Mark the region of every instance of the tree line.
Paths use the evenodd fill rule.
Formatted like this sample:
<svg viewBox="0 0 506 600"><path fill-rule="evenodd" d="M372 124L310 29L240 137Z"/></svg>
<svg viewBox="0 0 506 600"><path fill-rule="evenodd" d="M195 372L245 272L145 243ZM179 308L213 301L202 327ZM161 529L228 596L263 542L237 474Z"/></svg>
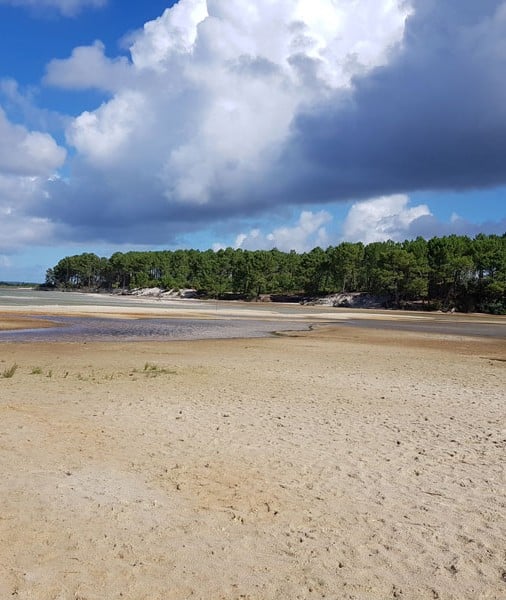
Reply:
<svg viewBox="0 0 506 600"><path fill-rule="evenodd" d="M313 297L335 293L365 292L384 298L386 306L397 307L414 306L417 302L429 309L451 309L506 314L506 236L478 234L475 238L453 235L426 240L422 237L402 242L385 241L367 244L346 242L324 249L317 247L306 253L282 252L277 249L250 251L239 249L205 250L146 251L116 252L108 259L89 252L63 258L46 274L46 287L68 290L120 290L148 287L196 289L202 296L215 298L238 297L252 300L263 294Z"/></svg>

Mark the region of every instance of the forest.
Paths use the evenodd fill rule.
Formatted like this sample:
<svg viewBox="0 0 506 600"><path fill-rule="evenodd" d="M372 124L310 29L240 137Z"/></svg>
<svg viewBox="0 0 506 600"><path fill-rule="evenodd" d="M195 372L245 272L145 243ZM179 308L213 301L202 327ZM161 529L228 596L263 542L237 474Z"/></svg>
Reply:
<svg viewBox="0 0 506 600"><path fill-rule="evenodd" d="M429 239L419 238L402 242L386 241L367 244L345 242L324 249L317 247L306 253L282 252L277 249L251 251L240 249L204 250L145 251L115 252L109 259L89 253L65 257L47 271L45 288L68 290L99 291L129 290L156 286L164 289L193 288L204 298L237 298L253 300L263 295L296 299L314 298L334 293L365 292L383 298L385 307L436 309L506 314L506 236L480 234L473 238L454 235Z"/></svg>

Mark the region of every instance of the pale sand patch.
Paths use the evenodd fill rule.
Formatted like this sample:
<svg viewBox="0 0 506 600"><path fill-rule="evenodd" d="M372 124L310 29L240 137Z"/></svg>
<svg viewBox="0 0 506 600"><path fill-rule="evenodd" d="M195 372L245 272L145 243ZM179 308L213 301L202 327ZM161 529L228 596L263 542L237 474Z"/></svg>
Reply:
<svg viewBox="0 0 506 600"><path fill-rule="evenodd" d="M415 312L395 310L358 309L354 310L316 306L302 306L295 304L269 304L253 303L176 301L164 303L153 300L143 300L143 306L133 305L127 307L128 302L133 302L137 299L128 298L123 306L113 306L105 304L88 305L84 304L64 305L1 306L0 321L18 316L28 317L35 316L69 316L84 317L89 316L105 318L142 318L227 319L272 320L278 321L335 322L353 320L404 321L411 322L472 323L495 324L503 326L506 320L504 316L477 314L447 314L435 312Z"/></svg>
<svg viewBox="0 0 506 600"><path fill-rule="evenodd" d="M293 338L155 343L0 344L0 372L15 363L19 366L12 379L0 379L0 466L2 473L0 527L0 598L31 599L263 599L320 598L374 600L390 598L460 600L505 598L506 505L504 471L506 433L504 402L506 349L504 342L342 328L325 329Z"/></svg>

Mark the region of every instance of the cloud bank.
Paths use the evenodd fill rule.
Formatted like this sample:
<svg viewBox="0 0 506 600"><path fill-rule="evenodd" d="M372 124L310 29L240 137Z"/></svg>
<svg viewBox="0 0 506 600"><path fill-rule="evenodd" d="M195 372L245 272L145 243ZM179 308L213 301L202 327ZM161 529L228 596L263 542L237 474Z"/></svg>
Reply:
<svg viewBox="0 0 506 600"><path fill-rule="evenodd" d="M473 223L454 212L448 221L437 219L426 204L416 204L406 194L394 194L352 203L337 233L327 231L333 223L333 216L325 210L316 212L302 211L297 223L293 226L277 227L266 233L262 228L256 227L237 235L233 247L251 250L267 249L275 247L283 251L295 250L299 252L306 252L318 246L324 248L344 242L361 242L365 244L390 240L400 242L420 236L427 239L435 236L462 235L472 236L482 233L502 235L506 230L506 218L495 222ZM224 244L216 243L214 249L225 248Z"/></svg>
<svg viewBox="0 0 506 600"><path fill-rule="evenodd" d="M353 90L342 103L332 101L298 116L292 143L277 167L301 196L317 189L319 200L368 197L399 192L434 189L468 190L505 184L506 170L502 157L506 150L506 80L503 76L506 66L506 3L500 1L420 0L413 3L414 12L407 21L402 52L397 54L388 65L354 80ZM302 167L294 174L293 166L296 162Z"/></svg>
<svg viewBox="0 0 506 600"><path fill-rule="evenodd" d="M351 207L342 225L341 239L345 241L369 243L390 240L401 242L407 239L413 239L419 236L426 238L437 236L445 236L453 234L473 236L481 232L492 234L502 235L506 230L506 218L494 223L485 222L479 223L472 223L455 213L451 217L447 222L437 219L426 204L413 205L408 195L397 194L354 203Z"/></svg>
<svg viewBox="0 0 506 600"><path fill-rule="evenodd" d="M60 220L73 230L73 236L97 235L117 241L127 235L132 242L142 242L143 224L159 242L168 239L183 227L189 229L214 220L258 214L270 207L280 182L268 175L289 142L297 113L352 88L353 79L389 62L392 53L400 50L409 6L404 2L363 0L352 3L333 0L260 0L253 4L244 0L182 0L146 25L131 38L130 61L108 58L101 43L75 49L70 57L52 61L47 68L45 83L67 89L96 88L110 94L110 99L95 110L82 113L69 125L65 137L76 153L69 182L49 186L50 199L41 205L41 215Z"/></svg>
<svg viewBox="0 0 506 600"><path fill-rule="evenodd" d="M75 48L68 57L56 57L47 66L43 85L76 92L92 89L105 93L106 101L68 121L65 150L48 134L16 126L0 111L0 211L44 234L57 235L60 241L156 244L176 242L178 236L226 221L260 217L277 207L375 198L373 205L356 205L345 225L350 236L361 236L360 220L366 212L376 225L369 235L397 234L437 226L426 207L409 207L405 194L417 190L474 189L506 184L506 50L506 2L499 0L277 0L182 0L129 37L129 56L109 57L102 42ZM293 228L280 228L265 234L244 232L241 245L287 244L290 236L302 246L326 233L324 214L307 210ZM67 15L102 1L46 0ZM27 0L9 0L10 4L32 4ZM54 176L63 167L64 176Z"/></svg>

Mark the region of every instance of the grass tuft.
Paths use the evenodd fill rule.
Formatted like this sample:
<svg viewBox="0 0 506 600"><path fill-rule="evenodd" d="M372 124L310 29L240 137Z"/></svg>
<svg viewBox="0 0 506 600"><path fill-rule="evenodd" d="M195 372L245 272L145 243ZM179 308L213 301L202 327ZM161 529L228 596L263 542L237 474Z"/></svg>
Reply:
<svg viewBox="0 0 506 600"><path fill-rule="evenodd" d="M14 375L18 367L19 366L15 363L9 368L5 369L2 373L2 378L12 378Z"/></svg>
<svg viewBox="0 0 506 600"><path fill-rule="evenodd" d="M143 371L147 377L155 377L159 375L166 374L171 375L176 374L176 371L172 369L161 367L153 363L146 362L144 366ZM138 371L134 368L133 373L138 373Z"/></svg>

